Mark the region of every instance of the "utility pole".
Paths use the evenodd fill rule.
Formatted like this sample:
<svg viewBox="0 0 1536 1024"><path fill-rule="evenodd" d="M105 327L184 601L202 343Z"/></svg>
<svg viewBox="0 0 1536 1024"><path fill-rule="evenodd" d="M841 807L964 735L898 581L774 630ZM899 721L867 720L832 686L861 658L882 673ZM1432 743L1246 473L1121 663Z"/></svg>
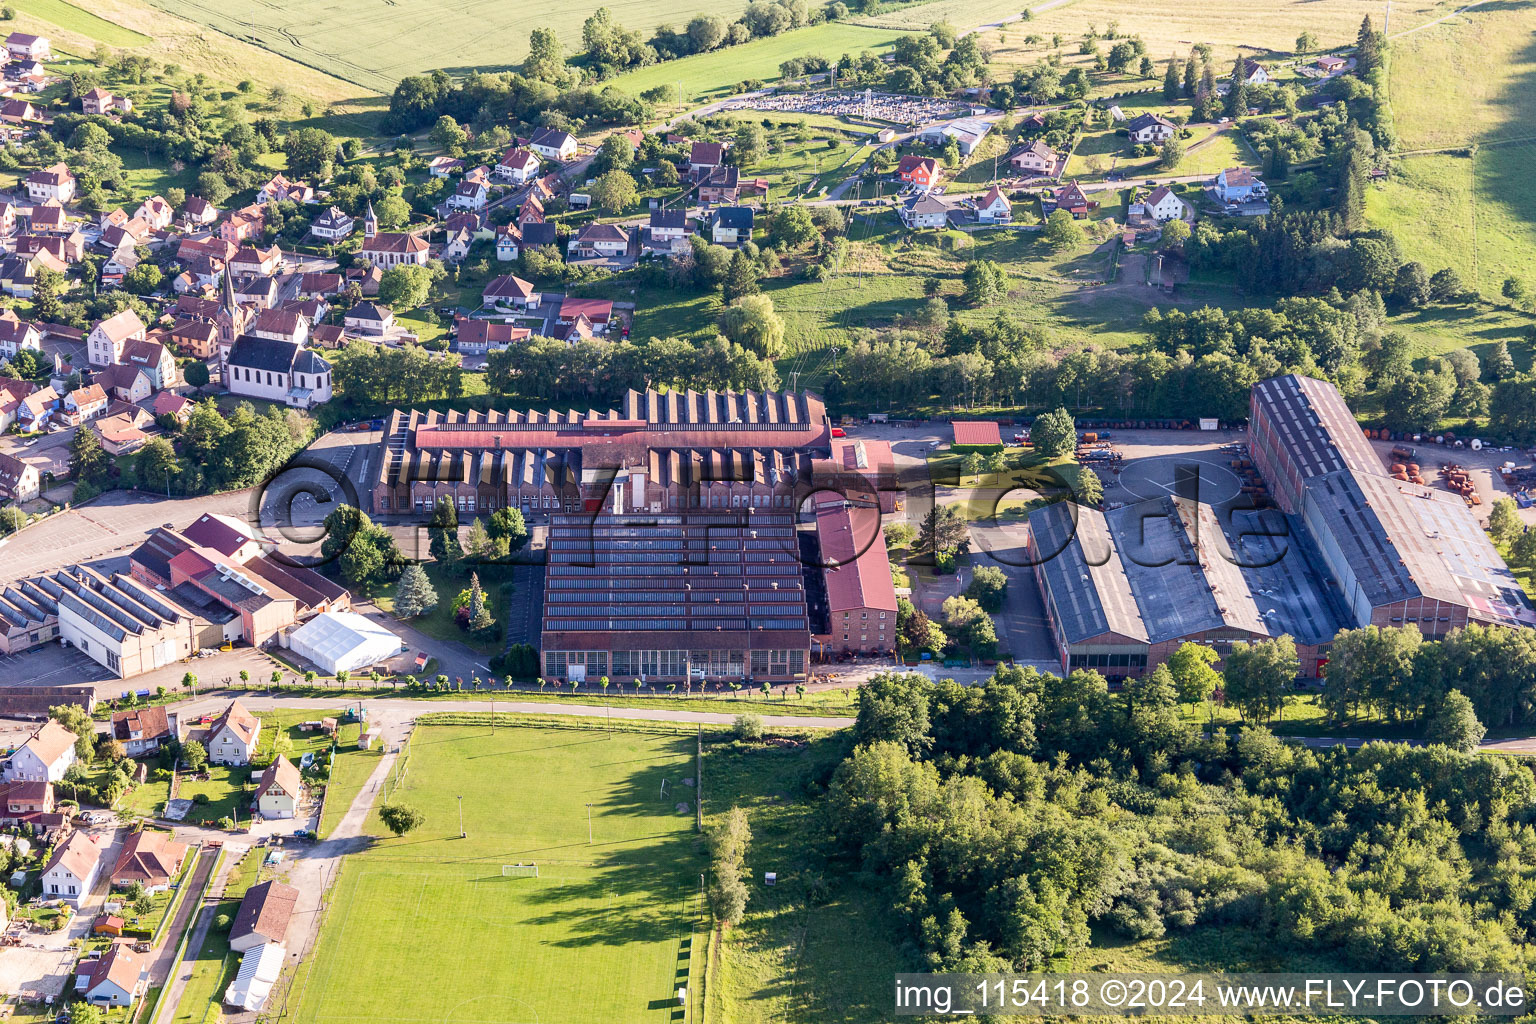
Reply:
<svg viewBox="0 0 1536 1024"><path fill-rule="evenodd" d="M462 800L464 798L460 795L457 797L458 803L460 830L460 839L466 838L466 834L463 823Z"/></svg>
<svg viewBox="0 0 1536 1024"><path fill-rule="evenodd" d="M591 815L592 803L586 803L587 815L587 819L589 830L589 845L591 845L593 841Z"/></svg>

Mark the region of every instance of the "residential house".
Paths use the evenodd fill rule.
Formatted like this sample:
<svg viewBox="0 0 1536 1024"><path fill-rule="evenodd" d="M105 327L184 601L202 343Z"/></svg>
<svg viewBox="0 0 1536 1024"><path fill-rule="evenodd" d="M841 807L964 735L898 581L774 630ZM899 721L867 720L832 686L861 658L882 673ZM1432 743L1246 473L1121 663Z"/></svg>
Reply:
<svg viewBox="0 0 1536 1024"><path fill-rule="evenodd" d="M158 231L166 229L170 226L174 218L174 210L168 202L161 196L156 195L142 202L135 213L135 217L147 223L152 230Z"/></svg>
<svg viewBox="0 0 1536 1024"><path fill-rule="evenodd" d="M369 298L378 296L379 286L382 276L382 269L376 265L369 266L355 266L345 269L346 291L354 282L358 284L364 297Z"/></svg>
<svg viewBox="0 0 1536 1024"><path fill-rule="evenodd" d="M41 476L36 465L27 463L8 453L0 452L0 498L19 504L37 498L41 491Z"/></svg>
<svg viewBox="0 0 1536 1024"><path fill-rule="evenodd" d="M900 211L901 220L908 228L916 230L943 228L947 223L950 206L934 195L923 192L904 201Z"/></svg>
<svg viewBox="0 0 1536 1024"><path fill-rule="evenodd" d="M100 283L103 289L121 288L127 275L142 262L132 247L125 247L115 251L102 265Z"/></svg>
<svg viewBox="0 0 1536 1024"><path fill-rule="evenodd" d="M45 428L60 405L60 395L51 385L33 391L24 396L15 413L15 424L24 432L36 432Z"/></svg>
<svg viewBox="0 0 1536 1024"><path fill-rule="evenodd" d="M56 847L41 874L41 890L44 898L61 900L78 906L82 899L89 894L97 879L103 850L100 840L83 832L75 831Z"/></svg>
<svg viewBox="0 0 1536 1024"><path fill-rule="evenodd" d="M495 278L488 283L482 293L483 303L498 309L509 311L516 310L524 310L537 307L540 302L540 295L533 284L512 274Z"/></svg>
<svg viewBox="0 0 1536 1024"><path fill-rule="evenodd" d="M256 751L262 726L262 722L236 699L231 701L225 710L210 728L205 744L211 763L227 765L246 765Z"/></svg>
<svg viewBox="0 0 1536 1024"><path fill-rule="evenodd" d="M388 333L395 323L394 315L389 308L367 300L358 303L345 313L342 324L346 330L369 336L382 336Z"/></svg>
<svg viewBox="0 0 1536 1024"><path fill-rule="evenodd" d="M10 378L0 378L0 433L8 430L12 424L17 423L17 415L23 400L37 389L37 385L31 382Z"/></svg>
<svg viewBox="0 0 1536 1024"><path fill-rule="evenodd" d="M0 201L0 235L8 235L15 230L17 219L17 207L10 202Z"/></svg>
<svg viewBox="0 0 1536 1024"><path fill-rule="evenodd" d="M0 103L0 122L12 125L20 125L40 120L41 112L29 102L21 99L7 99Z"/></svg>
<svg viewBox="0 0 1536 1024"><path fill-rule="evenodd" d="M596 333L605 333L613 317L613 304L611 300L572 297L567 296L562 301L556 321L562 325L571 325L583 317L591 325Z"/></svg>
<svg viewBox="0 0 1536 1024"><path fill-rule="evenodd" d="M163 706L119 710L111 715L110 728L113 739L122 745L129 756L136 758L159 750L162 745L177 738L170 717Z"/></svg>
<svg viewBox="0 0 1536 1024"><path fill-rule="evenodd" d="M297 294L302 298L328 298L340 295L345 291L345 283L342 275L335 273L314 272L302 274Z"/></svg>
<svg viewBox="0 0 1536 1024"><path fill-rule="evenodd" d="M34 206L28 219L30 231L36 234L71 234L74 229L69 220L66 211L55 201L50 201Z"/></svg>
<svg viewBox="0 0 1536 1024"><path fill-rule="evenodd" d="M87 342L89 361L92 366L106 366L121 361L124 346L129 340L144 339L147 334L147 328L132 309L125 309L99 322L88 335Z"/></svg>
<svg viewBox="0 0 1536 1024"><path fill-rule="evenodd" d="M456 342L458 351L462 354L484 354L494 350L503 350L514 343L528 340L532 335L532 330L525 328L517 328L508 324L485 320L460 317L456 323L457 331Z"/></svg>
<svg viewBox="0 0 1536 1024"><path fill-rule="evenodd" d="M170 328L167 336L180 352L188 356L202 360L210 359L218 354L218 330L215 324L208 321L192 320L179 320Z"/></svg>
<svg viewBox="0 0 1536 1024"><path fill-rule="evenodd" d="M486 207L488 200L488 191L483 183L464 180L458 185L453 195L448 198L447 205L451 209L474 210L482 210Z"/></svg>
<svg viewBox="0 0 1536 1024"><path fill-rule="evenodd" d="M111 252L147 244L152 240L153 232L148 222L140 218L115 219L103 227L96 246L100 251Z"/></svg>
<svg viewBox="0 0 1536 1024"><path fill-rule="evenodd" d="M278 282L272 277L260 276L238 277L227 271L226 275L234 280L231 286L236 304L253 306L258 310L272 308L276 303L279 292Z"/></svg>
<svg viewBox="0 0 1536 1024"><path fill-rule="evenodd" d="M226 241L238 244L261 236L265 227L265 207L260 204L253 204L229 214L225 221L219 225L219 237Z"/></svg>
<svg viewBox="0 0 1536 1024"><path fill-rule="evenodd" d="M248 327L248 333L256 338L302 345L307 344L310 321L298 311L282 309L267 309L259 312Z"/></svg>
<svg viewBox="0 0 1536 1024"><path fill-rule="evenodd" d="M474 242L474 233L469 227L448 228L441 250L441 259L451 263L459 263L466 259Z"/></svg>
<svg viewBox="0 0 1536 1024"><path fill-rule="evenodd" d="M17 236L15 242L17 255L30 258L46 253L51 259L40 264L34 261L33 266L34 273L41 265L62 272L71 264L83 259L85 248L84 234L74 228L68 236L27 234Z"/></svg>
<svg viewBox="0 0 1536 1024"><path fill-rule="evenodd" d="M516 224L510 223L496 227L496 255L498 260L503 262L516 260L521 253L522 234L520 228Z"/></svg>
<svg viewBox="0 0 1536 1024"><path fill-rule="evenodd" d="M572 320L565 323L559 323L551 330L546 333L551 338L571 344L592 339L595 334L593 326L585 315L579 314Z"/></svg>
<svg viewBox="0 0 1536 1024"><path fill-rule="evenodd" d="M176 841L171 833L152 829L142 829L130 834L124 843L110 877L111 886L119 888L129 888L136 883L152 894L167 891L185 861L189 848L187 844ZM163 738L168 741L171 737L162 708L162 712L155 726L161 729ZM158 743L146 749L158 749ZM114 715L114 727L118 718Z"/></svg>
<svg viewBox="0 0 1536 1024"><path fill-rule="evenodd" d="M110 399L126 403L136 403L146 400L155 390L149 374L143 367L120 363L101 369L95 373L93 382L101 387ZM97 430L104 435L105 431Z"/></svg>
<svg viewBox="0 0 1536 1024"><path fill-rule="evenodd" d="M424 239L414 234L394 232L378 232L377 221L370 204L364 220L364 241L358 255L382 269L405 264L426 266L430 247Z"/></svg>
<svg viewBox="0 0 1536 1024"><path fill-rule="evenodd" d="M215 261L221 266L226 264L239 250L240 246L236 243L220 238L207 236L199 238L183 236L177 243L176 259L186 264L200 257ZM189 199L188 206L192 205Z"/></svg>
<svg viewBox="0 0 1536 1024"><path fill-rule="evenodd" d="M1256 177L1249 168L1236 167L1225 169L1216 176L1211 187L1218 199L1227 204L1236 204L1267 198L1267 185Z"/></svg>
<svg viewBox="0 0 1536 1024"><path fill-rule="evenodd" d="M217 219L219 212L215 206L199 196L187 197L179 216L180 222L187 227L192 229L203 228L214 223Z"/></svg>
<svg viewBox="0 0 1536 1024"><path fill-rule="evenodd" d="M190 399L170 391L161 391L155 398L152 408L152 412L155 417L169 416L179 423L184 425L187 421L193 408L193 403Z"/></svg>
<svg viewBox="0 0 1536 1024"><path fill-rule="evenodd" d="M35 171L28 175L25 182L28 197L35 202L53 200L63 204L70 203L75 196L77 184L74 176L65 163L60 162L47 168Z"/></svg>
<svg viewBox="0 0 1536 1024"><path fill-rule="evenodd" d="M0 785L0 816L7 825L14 825L27 816L51 814L55 808L55 796L52 783L43 781L25 781ZM12 600L24 601L21 591L13 591L10 596ZM34 596L43 592L29 584L28 593ZM27 602L34 609L41 610L41 606Z"/></svg>
<svg viewBox="0 0 1536 1024"><path fill-rule="evenodd" d="M330 400L332 393L330 364L313 351L292 343L259 338L248 334L240 336L231 348L226 361L225 384L232 394L275 401L299 408L309 408Z"/></svg>
<svg viewBox="0 0 1536 1024"><path fill-rule="evenodd" d="M535 131L528 143L528 148L537 154L548 159L564 162L571 160L576 155L578 147L576 139L566 131L546 128Z"/></svg>
<svg viewBox="0 0 1536 1024"><path fill-rule="evenodd" d="M283 755L279 754L262 775L255 795L254 806L264 819L287 819L295 816L302 794L302 784L298 768Z"/></svg>
<svg viewBox="0 0 1536 1024"><path fill-rule="evenodd" d="M6 47L11 59L20 60L44 61L52 58L50 39L46 37L19 32L12 32L7 36Z"/></svg>
<svg viewBox="0 0 1536 1024"><path fill-rule="evenodd" d="M32 261L24 257L12 255L0 260L0 289L7 294L20 298L31 298L35 287L36 277Z"/></svg>
<svg viewBox="0 0 1536 1024"><path fill-rule="evenodd" d="M1090 208L1090 204L1078 183L1075 180L1055 190L1054 197L1055 208L1067 210L1076 219L1081 219L1087 216Z"/></svg>
<svg viewBox="0 0 1536 1024"><path fill-rule="evenodd" d="M350 236L355 226L354 219L336 206L331 206L312 220L310 230L314 237L328 241L335 242Z"/></svg>
<svg viewBox="0 0 1536 1024"><path fill-rule="evenodd" d="M22 745L10 756L3 769L3 782L34 781L59 782L76 759L76 735L57 722L50 719L33 731Z"/></svg>
<svg viewBox="0 0 1536 1024"><path fill-rule="evenodd" d="M715 209L711 229L711 238L714 243L724 245L735 246L751 239L755 214L751 208L742 206L724 206Z"/></svg>
<svg viewBox="0 0 1536 1024"><path fill-rule="evenodd" d="M523 184L537 177L541 166L538 156L528 149L517 147L508 149L501 157L492 173L497 180L515 184Z"/></svg>
<svg viewBox="0 0 1536 1024"><path fill-rule="evenodd" d="M962 156L969 156L990 131L992 126L990 122L977 118L968 117L926 127L920 130L916 137L925 144L940 147L946 146L953 139Z"/></svg>
<svg viewBox="0 0 1536 1024"><path fill-rule="evenodd" d="M247 890L229 934L229 945L234 951L243 953L255 947L268 943L283 943L298 900L298 890L282 883L270 880L256 885Z"/></svg>
<svg viewBox="0 0 1536 1024"><path fill-rule="evenodd" d="M700 203L722 203L733 204L739 201L741 190L739 169L733 165L727 165L707 170L697 181L697 197Z"/></svg>
<svg viewBox="0 0 1536 1024"><path fill-rule="evenodd" d="M705 176L710 172L725 165L725 156L730 144L721 142L693 142L690 151L688 171L691 176L697 179Z"/></svg>
<svg viewBox="0 0 1536 1024"><path fill-rule="evenodd" d="M329 324L315 324L311 330L311 346L316 348L337 349L345 346L348 340L343 327Z"/></svg>
<svg viewBox="0 0 1536 1024"><path fill-rule="evenodd" d="M258 247L241 247L228 262L228 269L238 276L258 276L269 277L279 272L284 264L282 252L276 244L264 251Z"/></svg>
<svg viewBox="0 0 1536 1024"><path fill-rule="evenodd" d="M34 322L17 319L13 317L0 317L0 360L10 361L22 350L41 351L42 333Z"/></svg>
<svg viewBox="0 0 1536 1024"><path fill-rule="evenodd" d="M128 943L116 943L99 958L81 960L76 969L75 992L88 1003L100 1007L130 1007L147 992L149 976L149 959L134 952Z"/></svg>
<svg viewBox="0 0 1536 1024"><path fill-rule="evenodd" d="M108 115L116 113L130 113L134 107L130 98L117 96L98 85L82 97L82 111L88 115Z"/></svg>
<svg viewBox="0 0 1536 1024"><path fill-rule="evenodd" d="M686 237L688 233L688 217L686 208L662 209L650 211L649 218L649 243L657 247L670 247L673 243Z"/></svg>
<svg viewBox="0 0 1536 1024"><path fill-rule="evenodd" d="M330 307L327 301L320 299L300 299L284 303L280 310L296 314L311 326L327 315Z"/></svg>
<svg viewBox="0 0 1536 1024"><path fill-rule="evenodd" d="M1132 119L1127 125L1128 136L1134 143L1160 143L1165 142L1174 136L1178 130L1175 124L1161 115L1149 112Z"/></svg>
<svg viewBox="0 0 1536 1024"><path fill-rule="evenodd" d="M464 164L463 160L444 155L433 158L429 164L429 174L433 177L448 177L463 170Z"/></svg>
<svg viewBox="0 0 1536 1024"><path fill-rule="evenodd" d="M938 161L930 157L909 154L901 158L898 164L897 173L899 180L921 190L930 189L938 183L941 173Z"/></svg>
<svg viewBox="0 0 1536 1024"><path fill-rule="evenodd" d="M1161 223L1184 217L1187 207L1181 198L1165 185L1158 188L1134 201L1127 211L1133 215L1139 211L1143 216Z"/></svg>
<svg viewBox="0 0 1536 1024"><path fill-rule="evenodd" d="M519 225L522 239L522 246L527 249L537 249L547 246L552 246L558 249L559 241L557 224L541 221L525 223Z"/></svg>
<svg viewBox="0 0 1536 1024"><path fill-rule="evenodd" d="M998 186L993 186L982 199L977 202L976 207L978 221L983 224L1012 224L1012 208L1009 199Z"/></svg>
<svg viewBox="0 0 1536 1024"><path fill-rule="evenodd" d="M1027 174L1046 175L1054 174L1060 158L1056 151L1039 139L1035 139L1014 151L1008 158L1010 165L1019 171Z"/></svg>
<svg viewBox="0 0 1536 1024"><path fill-rule="evenodd" d="M89 422L106 414L109 402L105 389L98 384L90 384L77 388L63 396L62 406L58 413L68 425L77 426Z"/></svg>
<svg viewBox="0 0 1536 1024"><path fill-rule="evenodd" d="M572 239L568 247L570 255L574 258L584 259L621 257L627 253L630 240L628 230L620 226L611 224L588 223Z"/></svg>
<svg viewBox="0 0 1536 1024"><path fill-rule="evenodd" d="M262 205L287 201L303 204L314 202L314 189L303 182L292 182L279 172L262 187L257 194L257 202Z"/></svg>
<svg viewBox="0 0 1536 1024"><path fill-rule="evenodd" d="M1260 85L1267 84L1271 80L1266 68L1258 60L1248 59L1244 63L1243 72L1246 84L1251 85Z"/></svg>
<svg viewBox="0 0 1536 1024"><path fill-rule="evenodd" d="M1314 64L1318 69L1326 74L1332 75L1345 69L1348 63L1346 59L1332 55L1318 57Z"/></svg>

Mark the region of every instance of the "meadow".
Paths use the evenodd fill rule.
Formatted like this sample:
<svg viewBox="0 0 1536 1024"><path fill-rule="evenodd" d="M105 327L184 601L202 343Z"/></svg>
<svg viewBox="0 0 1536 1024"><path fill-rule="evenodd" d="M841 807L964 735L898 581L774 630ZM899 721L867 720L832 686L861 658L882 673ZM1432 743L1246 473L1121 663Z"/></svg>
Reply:
<svg viewBox="0 0 1536 1024"><path fill-rule="evenodd" d="M321 1024L361 1018L407 1021L473 1020L481 1024L557 1020L571 1023L673 1019L676 987L687 983L683 952L700 908L697 878L706 865L693 830L694 741L690 736L552 729L424 726L413 735L405 776L392 796L423 811L426 824L401 838L388 837L375 817L368 824L378 838L370 849L347 858L314 954L300 969L289 997L288 1016L304 1024ZM450 985L380 985L379 979L410 977L450 979ZM502 865L537 862L540 877L504 877ZM467 838L459 838L459 796Z"/></svg>
<svg viewBox="0 0 1536 1024"><path fill-rule="evenodd" d="M824 23L739 45L642 68L612 79L611 84L635 96L661 85L678 88L683 101L713 99L729 94L737 83L750 79L773 81L780 77L779 65L788 58L818 55L834 60L845 53L858 54L865 50L882 53L891 49L904 32L900 30L860 27L843 23ZM674 16L679 23L687 19L679 14ZM924 5L916 10L927 10L929 5Z"/></svg>
<svg viewBox="0 0 1536 1024"><path fill-rule="evenodd" d="M1536 150L1525 114L1536 100L1536 47L1530 42L1536 26L1536 10L1523 6L1490 5L1394 40L1391 83L1394 113L1405 156L1393 163L1393 176L1368 196L1368 215L1372 224L1392 229L1403 252L1432 270L1449 265L1486 296L1497 296L1506 277L1531 278L1536 254L1530 232L1536 221L1536 192L1531 189L1529 169Z"/></svg>

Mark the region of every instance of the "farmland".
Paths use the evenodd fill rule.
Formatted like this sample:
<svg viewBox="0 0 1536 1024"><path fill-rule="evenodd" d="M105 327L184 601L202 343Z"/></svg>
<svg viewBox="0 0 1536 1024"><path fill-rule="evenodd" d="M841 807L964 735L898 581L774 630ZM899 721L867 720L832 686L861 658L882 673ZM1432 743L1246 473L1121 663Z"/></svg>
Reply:
<svg viewBox="0 0 1536 1024"><path fill-rule="evenodd" d="M865 50L882 53L892 48L903 33L899 30L860 27L839 23L825 24L786 32L781 35L643 68L615 78L611 84L634 95L657 86L681 86L683 101L714 99L727 94L734 85L748 79L774 80L780 77L779 65L788 58L818 55L834 60L844 53L857 54Z"/></svg>
<svg viewBox="0 0 1536 1024"><path fill-rule="evenodd" d="M679 956L699 908L696 889L705 863L693 834L692 789L683 783L695 774L692 737L545 729L430 726L414 734L405 780L393 796L425 813L425 825L402 838L386 838L346 861L314 956L301 968L290 997L288 1015L305 1024L321 1024L363 1016L380 1019L604 1022L672 1019L675 989L688 981ZM392 986L378 980L410 976L455 980L453 985ZM539 878L503 877L502 865L537 861ZM457 800L462 795L465 839L459 837Z"/></svg>

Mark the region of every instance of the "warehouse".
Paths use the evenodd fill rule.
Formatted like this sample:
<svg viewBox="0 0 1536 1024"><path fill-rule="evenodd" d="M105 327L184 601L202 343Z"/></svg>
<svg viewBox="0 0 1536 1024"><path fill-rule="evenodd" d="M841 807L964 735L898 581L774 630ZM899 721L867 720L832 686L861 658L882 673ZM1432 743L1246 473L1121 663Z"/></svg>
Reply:
<svg viewBox="0 0 1536 1024"><path fill-rule="evenodd" d="M1471 622L1487 625L1536 626L1536 611L1460 496L1391 477L1333 385L1325 381L1290 374L1261 382L1251 394L1250 454L1282 511L1299 520L1313 541L1347 611L1348 625L1416 626L1428 637L1437 637Z"/></svg>
<svg viewBox="0 0 1536 1024"><path fill-rule="evenodd" d="M649 683L791 683L805 678L810 646L810 622L799 538L793 515L748 509L736 511L628 515L556 515L550 525L542 627L542 657L546 679L594 682L608 676L623 684L636 679Z"/></svg>

